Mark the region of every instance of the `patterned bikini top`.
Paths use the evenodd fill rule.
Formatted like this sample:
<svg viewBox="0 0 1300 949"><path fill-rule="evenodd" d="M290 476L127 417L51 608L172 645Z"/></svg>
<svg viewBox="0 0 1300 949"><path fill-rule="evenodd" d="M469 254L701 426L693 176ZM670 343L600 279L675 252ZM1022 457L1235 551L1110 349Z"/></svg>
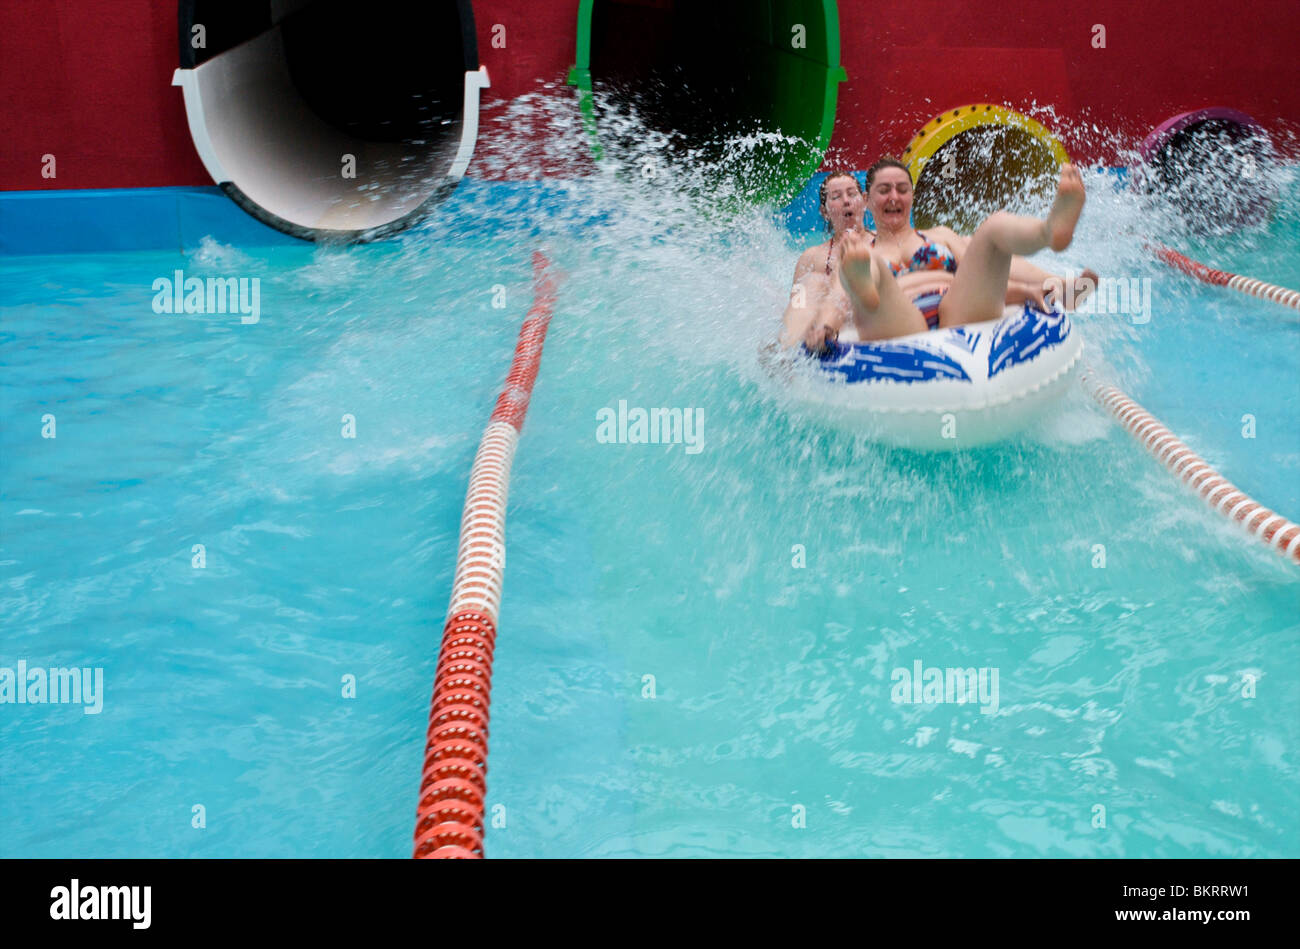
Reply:
<svg viewBox="0 0 1300 949"><path fill-rule="evenodd" d="M925 242L916 250L907 264L900 266L890 261L889 265L894 277L904 273L931 270L943 270L949 273L956 273L957 262L951 250L945 245L926 239L924 234L917 230L917 234ZM875 242L873 237L873 247Z"/></svg>

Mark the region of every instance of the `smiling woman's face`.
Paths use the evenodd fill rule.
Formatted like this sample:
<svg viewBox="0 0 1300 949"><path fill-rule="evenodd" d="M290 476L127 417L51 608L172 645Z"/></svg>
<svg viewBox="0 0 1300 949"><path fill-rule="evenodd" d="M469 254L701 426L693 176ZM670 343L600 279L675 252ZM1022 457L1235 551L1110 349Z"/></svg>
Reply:
<svg viewBox="0 0 1300 949"><path fill-rule="evenodd" d="M863 197L856 178L849 176L838 176L826 181L825 199L822 209L823 215L832 226L835 234L841 234L847 227L862 229Z"/></svg>
<svg viewBox="0 0 1300 949"><path fill-rule="evenodd" d="M872 181L867 198L867 205L878 227L888 230L899 230L908 228L913 197L911 179L906 171L893 167L885 167L878 170Z"/></svg>

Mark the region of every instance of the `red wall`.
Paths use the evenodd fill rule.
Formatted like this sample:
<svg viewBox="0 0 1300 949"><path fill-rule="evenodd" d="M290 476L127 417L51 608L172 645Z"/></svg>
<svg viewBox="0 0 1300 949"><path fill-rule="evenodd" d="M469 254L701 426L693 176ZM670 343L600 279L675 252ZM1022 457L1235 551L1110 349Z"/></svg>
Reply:
<svg viewBox="0 0 1300 949"><path fill-rule="evenodd" d="M1248 8L1228 9L1216 0L1150 3L1133 0L1092 0L1087 4L1064 4L1057 0L966 3L950 0L840 0L841 56L850 78L842 87L831 157L861 167L883 151L901 151L917 127L947 108L987 99L1024 109L1035 101L1054 104L1059 119L1044 122L1057 129L1080 120L1123 132L1134 144L1162 119L1204 105L1226 105L1246 111L1273 128L1300 121L1300 68L1294 48L1300 33L1300 4L1292 0L1257 0ZM6 0L0 11L0 87L5 105L0 127L0 190L209 184L190 141L180 91L169 84L178 56L175 0ZM542 81L562 83L574 58L577 0L478 0L475 5L481 62L488 67L493 86L485 95L479 154L469 173L518 177L528 169L530 155L494 151L491 132L509 97L540 90ZM1062 134L1070 153L1081 160L1115 163L1120 158L1113 144L1081 132ZM41 157L56 155L58 178L41 178ZM1092 48L1094 23L1106 26L1106 49ZM505 26L506 48L492 48L493 25Z"/></svg>
<svg viewBox="0 0 1300 949"><path fill-rule="evenodd" d="M3 0L0 10L0 95L4 104L0 127L0 190L31 190L47 188L93 188L212 184L191 143L180 90L170 87L172 73L178 64L177 3L173 0ZM55 155L57 178L42 178L42 155Z"/></svg>
<svg viewBox="0 0 1300 949"><path fill-rule="evenodd" d="M480 63L487 68L492 87L484 92L480 104L479 137L468 175L497 179L520 179L532 176L539 169L548 175L567 176L584 174L590 167L586 150L565 156L556 155L557 149L519 147L531 137L536 141L547 135L545 110L523 111L522 116L534 126L529 130L519 129L520 109L508 115L509 100L537 92L559 107L574 102L573 90L565 85L569 69L575 61L578 0L476 0L474 6ZM493 47L494 27L504 26L504 46ZM556 88L546 90L548 82Z"/></svg>
<svg viewBox="0 0 1300 949"><path fill-rule="evenodd" d="M1260 0L1238 10L1215 0L1091 0L1087 3L1033 0L968 4L931 0L840 2L842 60L850 77L842 88L834 146L868 162L881 148L900 152L922 124L947 109L980 101L1007 102L1022 110L1034 103L1054 105L1058 119L1039 119L1060 134L1070 155L1085 161L1123 163L1113 143L1080 128L1072 133L1064 129L1076 123L1122 132L1133 145L1170 116L1206 105L1225 105L1245 111L1276 130L1281 120L1300 121L1300 72L1295 47L1300 35L1300 4L1292 0ZM1093 48L1093 26L1105 26L1106 48Z"/></svg>

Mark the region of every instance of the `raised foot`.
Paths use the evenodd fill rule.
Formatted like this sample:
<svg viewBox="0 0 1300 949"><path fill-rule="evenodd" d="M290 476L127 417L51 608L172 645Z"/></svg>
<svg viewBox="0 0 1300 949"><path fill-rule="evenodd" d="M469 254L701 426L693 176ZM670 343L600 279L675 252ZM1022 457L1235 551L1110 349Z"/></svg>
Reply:
<svg viewBox="0 0 1300 949"><path fill-rule="evenodd" d="M1068 247L1072 241L1074 232L1084 206L1086 195L1084 184L1080 174L1074 165L1067 163L1062 166L1057 195L1045 222L1049 247L1055 251L1061 251Z"/></svg>
<svg viewBox="0 0 1300 949"><path fill-rule="evenodd" d="M879 293L877 285L879 269L868 242L863 236L854 232L846 232L841 250L840 279L845 292L865 309L874 311L879 305Z"/></svg>

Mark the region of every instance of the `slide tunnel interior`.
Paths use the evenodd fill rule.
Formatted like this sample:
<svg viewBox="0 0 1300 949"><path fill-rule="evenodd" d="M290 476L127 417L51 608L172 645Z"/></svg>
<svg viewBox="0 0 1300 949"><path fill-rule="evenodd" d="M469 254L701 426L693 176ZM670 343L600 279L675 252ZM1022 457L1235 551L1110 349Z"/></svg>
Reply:
<svg viewBox="0 0 1300 949"><path fill-rule="evenodd" d="M989 213L1014 204L1017 198L1029 197L1028 206L1045 204L1050 196L1059 172L1058 164L1051 150L1024 130L1002 126L980 126L966 131L950 140L929 163L917 181L914 204L914 222L921 228L941 224L970 234ZM972 173L959 173L952 169L970 169Z"/></svg>
<svg viewBox="0 0 1300 949"><path fill-rule="evenodd" d="M1056 136L1030 117L988 102L954 108L932 119L918 132L900 158L911 168L915 186L912 220L919 229L943 224L963 233L971 233L988 214L1005 207L1036 213L1050 201L1061 164L1069 159Z"/></svg>
<svg viewBox="0 0 1300 949"><path fill-rule="evenodd" d="M1271 173L1276 162L1276 153L1268 133L1249 115L1227 107L1203 108L1172 117L1151 133L1142 145L1139 179L1145 191L1162 196L1177 214L1182 225L1200 233L1227 233L1257 222L1269 214L1277 196L1277 180Z"/></svg>
<svg viewBox="0 0 1300 949"><path fill-rule="evenodd" d="M569 81L589 95L584 101L595 156L634 150L646 129L669 136L668 160L687 158L695 165L710 167L731 179L744 201L782 202L797 193L820 163L831 138L839 82L846 77L840 64L838 15L835 0L581 0L579 11L576 62ZM625 128L616 117L631 107L640 123Z"/></svg>
<svg viewBox="0 0 1300 949"><path fill-rule="evenodd" d="M182 0L179 6L180 65L173 83L183 88L190 130L201 158L216 182L244 209L272 227L305 239L369 240L387 236L408 226L453 189L467 164L477 126L477 92L487 81L479 66L470 0L433 0L417 5L387 0Z"/></svg>

